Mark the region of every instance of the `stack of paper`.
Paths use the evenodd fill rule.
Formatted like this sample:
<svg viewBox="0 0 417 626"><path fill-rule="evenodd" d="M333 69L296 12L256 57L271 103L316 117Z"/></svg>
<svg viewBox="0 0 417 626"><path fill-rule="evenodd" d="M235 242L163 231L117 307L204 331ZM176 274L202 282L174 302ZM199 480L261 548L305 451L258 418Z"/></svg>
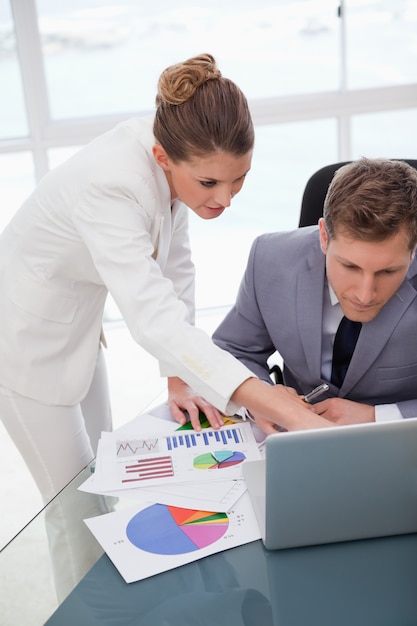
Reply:
<svg viewBox="0 0 417 626"><path fill-rule="evenodd" d="M199 432L188 429L178 429L177 423L149 415L140 415L128 425L114 432L104 432L99 443L95 472L79 489L90 492L142 501L133 507L123 507L112 513L85 521L127 582L135 581L198 559L204 556L258 539L260 535L242 476L242 466L245 461L260 459L260 452L249 422L228 423L221 429L204 428Z"/></svg>

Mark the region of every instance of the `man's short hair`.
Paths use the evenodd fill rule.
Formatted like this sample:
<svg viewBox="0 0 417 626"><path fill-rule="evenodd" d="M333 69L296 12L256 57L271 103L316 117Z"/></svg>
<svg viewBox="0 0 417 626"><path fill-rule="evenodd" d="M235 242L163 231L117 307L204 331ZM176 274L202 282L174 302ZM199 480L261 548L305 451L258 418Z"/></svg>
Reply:
<svg viewBox="0 0 417 626"><path fill-rule="evenodd" d="M362 158L341 167L337 170L329 187L324 203L324 218L329 238L334 238L341 229L353 238L368 241L381 241L394 235L404 227L409 237L409 247L412 251L417 243L417 170L403 161L398 160Z"/></svg>

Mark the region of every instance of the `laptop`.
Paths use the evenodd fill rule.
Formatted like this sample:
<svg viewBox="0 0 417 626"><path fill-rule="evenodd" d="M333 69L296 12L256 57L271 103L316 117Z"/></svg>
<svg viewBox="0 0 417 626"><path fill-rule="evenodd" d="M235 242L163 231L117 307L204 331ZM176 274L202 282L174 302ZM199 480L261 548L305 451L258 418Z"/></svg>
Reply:
<svg viewBox="0 0 417 626"><path fill-rule="evenodd" d="M265 444L265 460L244 462L242 469L265 547L272 550L369 538L417 532L417 417L398 421L333 427L322 429L280 433L267 437Z"/></svg>

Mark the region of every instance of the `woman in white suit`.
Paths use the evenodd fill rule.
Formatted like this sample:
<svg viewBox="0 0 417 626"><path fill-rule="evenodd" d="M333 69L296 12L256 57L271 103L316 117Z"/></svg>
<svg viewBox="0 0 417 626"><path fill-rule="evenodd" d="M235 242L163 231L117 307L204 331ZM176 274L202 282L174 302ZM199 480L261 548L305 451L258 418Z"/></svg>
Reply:
<svg viewBox="0 0 417 626"><path fill-rule="evenodd" d="M272 433L274 421L289 429L327 425L326 421L308 411L299 398L281 387L273 388L260 381L232 356L214 345L209 337L194 326L194 274L190 256L187 228L188 207L205 220L218 217L240 190L250 168L254 139L253 126L245 97L235 84L221 75L212 56L205 54L166 69L159 80L155 119L130 119L96 139L61 166L46 175L3 232L0 241L0 410L3 421L47 501L93 458L100 431L111 429L111 416L100 344L102 318L107 292L112 294L134 339L161 362L161 374L169 378L169 405L175 420L184 421L183 409L188 411L194 426L198 429L198 407L203 409L214 427L221 426L220 411L233 412L243 405L256 414L265 430Z"/></svg>

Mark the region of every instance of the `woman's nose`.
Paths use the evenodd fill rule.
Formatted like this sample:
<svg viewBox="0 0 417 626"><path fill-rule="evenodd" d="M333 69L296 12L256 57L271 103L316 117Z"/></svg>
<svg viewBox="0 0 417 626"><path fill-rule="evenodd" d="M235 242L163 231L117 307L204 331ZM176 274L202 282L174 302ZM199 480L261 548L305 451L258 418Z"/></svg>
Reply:
<svg viewBox="0 0 417 626"><path fill-rule="evenodd" d="M231 187L226 186L218 189L215 195L215 201L220 205L224 207L226 207L230 206L231 202L231 200L234 194L233 193Z"/></svg>

